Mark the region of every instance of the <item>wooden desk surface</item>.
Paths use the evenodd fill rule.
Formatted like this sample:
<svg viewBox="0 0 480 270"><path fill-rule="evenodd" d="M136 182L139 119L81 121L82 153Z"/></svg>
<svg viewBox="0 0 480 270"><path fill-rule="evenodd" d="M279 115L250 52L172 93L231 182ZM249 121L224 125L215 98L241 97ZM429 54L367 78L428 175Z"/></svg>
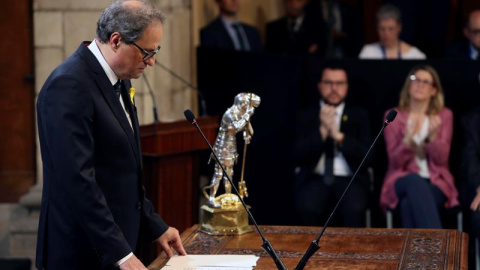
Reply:
<svg viewBox="0 0 480 270"><path fill-rule="evenodd" d="M333 228L327 228L319 243L321 247L310 259L305 269L413 269L467 269L468 237L465 233L455 230L421 229L348 228ZM277 269L273 261L261 247L262 242L260 236L255 232L250 233L239 236L211 236L197 230L200 226L196 225L186 230L181 236L184 246L188 254L254 254L260 257L254 270L266 270ZM294 269L300 259L309 245L317 236L321 228L311 227L260 226L261 230L277 252L288 269ZM152 270L159 270L165 264L165 257L158 257L148 268Z"/></svg>

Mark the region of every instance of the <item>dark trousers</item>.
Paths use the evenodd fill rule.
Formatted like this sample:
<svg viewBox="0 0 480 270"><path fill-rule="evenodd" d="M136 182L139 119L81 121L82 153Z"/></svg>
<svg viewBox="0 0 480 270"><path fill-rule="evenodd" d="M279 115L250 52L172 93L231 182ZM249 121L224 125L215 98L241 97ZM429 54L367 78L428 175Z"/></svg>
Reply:
<svg viewBox="0 0 480 270"><path fill-rule="evenodd" d="M468 195L467 199L463 203L464 217L467 222L465 222L465 230L469 235L469 269L475 269L475 257L478 256L480 257L480 248L476 251L475 244L476 240L480 241L480 209L473 212L470 208L470 205L476 195L476 187L472 187L467 191Z"/></svg>
<svg viewBox="0 0 480 270"><path fill-rule="evenodd" d="M310 226L324 226L329 216L348 184L350 177L342 177L336 176L334 184L330 186L325 185L323 181L323 177L318 175L313 175L303 186L300 190L299 198L300 206L300 214L303 225ZM368 196L366 188L354 181L349 188L332 219L329 226L366 227L365 213L366 214Z"/></svg>
<svg viewBox="0 0 480 270"><path fill-rule="evenodd" d="M403 228L442 228L440 213L443 211L446 197L438 187L430 183L430 180L423 178L417 174L410 174L398 179L395 184L395 190L400 202L395 210L400 214Z"/></svg>

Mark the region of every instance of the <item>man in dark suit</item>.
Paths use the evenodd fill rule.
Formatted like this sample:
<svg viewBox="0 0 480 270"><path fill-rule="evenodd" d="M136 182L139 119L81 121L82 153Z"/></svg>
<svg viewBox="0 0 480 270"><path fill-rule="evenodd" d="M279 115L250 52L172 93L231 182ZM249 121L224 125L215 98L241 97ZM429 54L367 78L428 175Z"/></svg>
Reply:
<svg viewBox="0 0 480 270"><path fill-rule="evenodd" d="M306 9L307 16L316 16L324 19L326 30L330 35L327 40L327 47L326 51L327 57L338 58L357 58L360 51L363 45L362 36L361 21L357 11L342 1L336 0L331 1L332 5L330 8L330 0L311 0L305 9Z"/></svg>
<svg viewBox="0 0 480 270"><path fill-rule="evenodd" d="M311 16L316 14L305 14L305 7L308 2L307 0L284 0L286 12L286 16L267 24L266 31L266 42L265 47L267 51L274 53L288 55L297 55L314 54L320 56L325 56L327 36L326 26L323 20L320 16Z"/></svg>
<svg viewBox="0 0 480 270"><path fill-rule="evenodd" d="M139 77L147 66L153 66L163 32L164 15L147 2L133 0L116 2L105 9L97 23L97 38L90 43L82 43L75 53L53 71L42 88L38 98L37 108L39 136L42 156L44 185L38 235L36 268L49 270L54 269L146 269L134 254L138 245L140 233L150 240L158 242L168 256L172 256L172 248L181 254L185 254L178 231L168 225L156 214L150 201L146 199L141 181L142 167L139 134L139 126L133 98L128 92L131 86L129 79Z"/></svg>
<svg viewBox="0 0 480 270"><path fill-rule="evenodd" d="M295 201L304 225L323 225L348 184L351 177L361 162L368 149L370 141L370 127L367 114L364 110L349 106L344 102L348 92L348 77L344 68L332 64L326 67L323 71L321 79L318 83L318 88L321 98L319 106L313 109L302 113L297 127L298 133L294 151L297 167L295 173ZM365 216L368 198L368 175L366 170L362 170L350 187L338 209L341 220L336 225L359 227L365 226Z"/></svg>
<svg viewBox="0 0 480 270"><path fill-rule="evenodd" d="M461 194L461 200L465 215L469 221L465 226L470 235L469 240L469 245L471 248L469 249L470 265L475 265L475 260L471 260L476 256L480 257L480 247L476 249L475 241L480 241L480 107L478 107L471 112L463 117L462 121L463 129L465 136L464 146L462 156L461 175L462 173Z"/></svg>
<svg viewBox="0 0 480 270"><path fill-rule="evenodd" d="M480 59L480 10L475 10L470 13L465 25L463 32L465 40L461 42L455 42L448 45L445 52L445 56L448 58L460 58L467 59L476 60Z"/></svg>
<svg viewBox="0 0 480 270"><path fill-rule="evenodd" d="M220 16L205 27L201 29L200 35L202 47L218 49L259 52L263 49L262 48L259 32L256 28L240 22L237 18L237 14L239 9L239 0L215 0L219 8Z"/></svg>

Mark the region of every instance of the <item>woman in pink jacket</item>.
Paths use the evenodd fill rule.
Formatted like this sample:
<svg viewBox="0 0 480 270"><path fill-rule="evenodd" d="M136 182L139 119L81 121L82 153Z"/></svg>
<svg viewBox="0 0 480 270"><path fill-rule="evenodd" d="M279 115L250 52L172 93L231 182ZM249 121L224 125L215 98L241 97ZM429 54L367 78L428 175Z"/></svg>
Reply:
<svg viewBox="0 0 480 270"><path fill-rule="evenodd" d="M416 67L408 74L401 92L399 104L397 108L398 114L395 121L385 131L385 140L389 161L389 165L382 188L380 203L383 209L392 209L400 214L403 228L441 228L440 212L444 209L458 205L457 192L452 174L450 173L448 161L453 130L453 116L451 110L444 106L444 95L438 74L433 67L426 65Z"/></svg>

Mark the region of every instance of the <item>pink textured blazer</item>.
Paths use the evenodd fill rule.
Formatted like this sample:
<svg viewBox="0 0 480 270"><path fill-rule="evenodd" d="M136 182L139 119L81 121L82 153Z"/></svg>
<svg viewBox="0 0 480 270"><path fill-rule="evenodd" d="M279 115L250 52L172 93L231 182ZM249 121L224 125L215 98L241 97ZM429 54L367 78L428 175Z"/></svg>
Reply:
<svg viewBox="0 0 480 270"><path fill-rule="evenodd" d="M415 153L413 148L404 144L403 141L407 128L408 112L395 108L399 112L395 121L385 128L384 134L386 147L389 160L389 164L382 188L380 202L380 204L383 210L396 208L398 201L395 191L395 182L399 178L412 173L418 173L419 169L415 161ZM444 108L438 114L441 119L441 123L437 139L425 145L427 160L431 183L437 186L444 194L447 197L446 208L450 208L459 204L458 197L458 192L455 186L453 177L449 170L449 158L450 148L453 131L453 115L450 109Z"/></svg>

